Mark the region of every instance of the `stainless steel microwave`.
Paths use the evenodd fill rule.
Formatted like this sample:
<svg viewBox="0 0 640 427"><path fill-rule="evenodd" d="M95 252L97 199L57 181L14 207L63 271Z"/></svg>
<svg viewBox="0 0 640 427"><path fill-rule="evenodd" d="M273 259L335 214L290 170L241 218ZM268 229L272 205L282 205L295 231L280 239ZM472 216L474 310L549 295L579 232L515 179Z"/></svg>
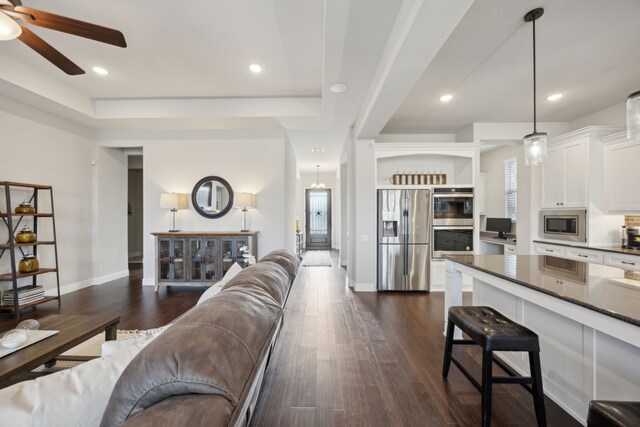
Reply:
<svg viewBox="0 0 640 427"><path fill-rule="evenodd" d="M583 242L587 241L586 223L587 219L587 210L540 210L540 233L542 238Z"/></svg>

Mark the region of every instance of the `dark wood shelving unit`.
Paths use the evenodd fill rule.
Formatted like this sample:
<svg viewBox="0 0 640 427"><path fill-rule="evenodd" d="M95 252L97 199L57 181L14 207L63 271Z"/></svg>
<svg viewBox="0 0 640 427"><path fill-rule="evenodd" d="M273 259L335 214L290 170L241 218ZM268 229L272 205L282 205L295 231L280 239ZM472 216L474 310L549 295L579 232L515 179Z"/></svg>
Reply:
<svg viewBox="0 0 640 427"><path fill-rule="evenodd" d="M7 273L0 273L0 282L11 282L13 295L13 306L0 305L0 312L12 313L18 318L21 311L56 299L60 306L60 284L58 266L58 258L53 191L52 186L5 181L1 181L0 186L4 188L6 201L6 212L0 211L0 218L7 230L8 238L7 242L0 245L0 259L8 252L10 259L11 271ZM32 247L33 254L37 257L39 246L53 246L55 265L47 268L40 268L36 271L29 273L22 273L18 271L16 251L24 255L23 248ZM57 290L57 296L46 296L41 299L23 304L19 304L19 290L24 287L31 286L37 286L37 279L40 275L55 273ZM50 225L54 240L40 240L29 243L18 243L15 239L15 235L24 218L32 218L32 230L38 235L38 223L40 218L51 218ZM27 199L31 190L29 202L36 208L36 213L14 213L11 192L11 188L20 188L27 191ZM41 192L49 193L51 212L40 213L38 203ZM19 284L18 279L33 278L29 284Z"/></svg>

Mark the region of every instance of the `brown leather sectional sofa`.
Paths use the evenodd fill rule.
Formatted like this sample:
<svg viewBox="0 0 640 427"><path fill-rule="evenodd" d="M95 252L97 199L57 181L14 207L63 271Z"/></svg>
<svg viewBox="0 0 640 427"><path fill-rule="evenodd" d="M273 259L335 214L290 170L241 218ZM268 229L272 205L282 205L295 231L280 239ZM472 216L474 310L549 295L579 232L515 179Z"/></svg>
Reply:
<svg viewBox="0 0 640 427"><path fill-rule="evenodd" d="M299 258L291 252L280 250L266 255L255 265L245 269L228 282L217 295L188 311L138 354L127 367L119 379L111 396L101 423L103 427L119 426L165 426L172 425L243 426L248 424L257 399L264 372L283 320L283 311L289 291L300 264Z"/></svg>

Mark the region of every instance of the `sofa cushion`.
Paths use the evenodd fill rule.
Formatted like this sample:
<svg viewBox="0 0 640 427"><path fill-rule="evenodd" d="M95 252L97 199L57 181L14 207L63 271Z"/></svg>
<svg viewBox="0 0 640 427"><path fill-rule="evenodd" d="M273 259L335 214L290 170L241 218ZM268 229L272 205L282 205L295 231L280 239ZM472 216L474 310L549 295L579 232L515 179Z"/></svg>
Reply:
<svg viewBox="0 0 640 427"><path fill-rule="evenodd" d="M242 267L236 262L229 268L221 280L217 282L206 290L204 292L199 299L196 305L198 305L219 293L221 291L225 284L242 271Z"/></svg>
<svg viewBox="0 0 640 427"><path fill-rule="evenodd" d="M173 396L192 394L215 394L224 396L231 408L235 407L269 337L274 332L282 314L282 308L265 290L257 286L246 286L241 289L230 288L188 311L137 355L122 374L113 391L102 420L102 426L116 426L145 409Z"/></svg>
<svg viewBox="0 0 640 427"><path fill-rule="evenodd" d="M272 296L272 298L282 306L284 304L290 285L289 276L284 268L280 265L273 262L261 262L245 269L224 285L222 292L235 287L246 288L257 287L262 289Z"/></svg>
<svg viewBox="0 0 640 427"><path fill-rule="evenodd" d="M232 408L226 398L220 395L208 395L188 394L168 398L147 409L143 412L126 420L121 427L147 427L170 426L228 426L231 418Z"/></svg>
<svg viewBox="0 0 640 427"><path fill-rule="evenodd" d="M285 249L278 249L280 250L275 250L269 253L260 259L259 263L268 261L277 263L284 267L288 274L291 282L294 280L300 265L300 258L292 252Z"/></svg>

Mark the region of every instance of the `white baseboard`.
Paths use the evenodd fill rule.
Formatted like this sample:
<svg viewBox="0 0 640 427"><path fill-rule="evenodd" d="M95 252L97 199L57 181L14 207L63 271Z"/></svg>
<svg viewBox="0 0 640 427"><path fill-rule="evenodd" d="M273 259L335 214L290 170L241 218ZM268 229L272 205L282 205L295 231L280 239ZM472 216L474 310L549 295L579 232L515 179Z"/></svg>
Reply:
<svg viewBox="0 0 640 427"><path fill-rule="evenodd" d="M141 256L143 255L143 251L133 251L135 252L131 252L128 254L128 258L136 257Z"/></svg>
<svg viewBox="0 0 640 427"><path fill-rule="evenodd" d="M374 283L358 283L356 282L353 287L354 291L357 292L378 292Z"/></svg>
<svg viewBox="0 0 640 427"><path fill-rule="evenodd" d="M100 285L107 282L129 276L129 271L130 270L126 269L118 272L113 273L94 278L93 280L93 284L96 285Z"/></svg>
<svg viewBox="0 0 640 427"><path fill-rule="evenodd" d="M154 277L145 277L144 279L143 277L142 285L145 286L155 286L156 282Z"/></svg>
<svg viewBox="0 0 640 427"><path fill-rule="evenodd" d="M60 294L62 295L82 289L93 285L93 279L86 279L81 281L69 284L60 286ZM47 296L57 296L57 290L54 286L54 288L44 290Z"/></svg>

